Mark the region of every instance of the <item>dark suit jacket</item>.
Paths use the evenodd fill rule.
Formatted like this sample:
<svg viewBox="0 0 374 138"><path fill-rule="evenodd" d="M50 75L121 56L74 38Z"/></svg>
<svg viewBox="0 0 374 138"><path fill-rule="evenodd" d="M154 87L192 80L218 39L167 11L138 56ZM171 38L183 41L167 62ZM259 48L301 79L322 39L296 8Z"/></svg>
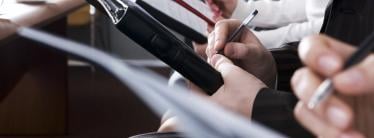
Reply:
<svg viewBox="0 0 374 138"><path fill-rule="evenodd" d="M327 9L324 23L321 32L340 40L355 45L359 45L359 43L374 31L374 0L334 0L332 4ZM253 110L253 118L258 121L274 129L284 133L292 137L304 137L309 135L305 131L295 120L293 114L293 109L297 101L295 97L292 93L288 92L277 91L269 89L262 89L259 93L256 98ZM278 72L281 74L289 74L294 71L290 70L283 70ZM292 59L296 61L298 59ZM288 75L287 79L290 79Z"/></svg>

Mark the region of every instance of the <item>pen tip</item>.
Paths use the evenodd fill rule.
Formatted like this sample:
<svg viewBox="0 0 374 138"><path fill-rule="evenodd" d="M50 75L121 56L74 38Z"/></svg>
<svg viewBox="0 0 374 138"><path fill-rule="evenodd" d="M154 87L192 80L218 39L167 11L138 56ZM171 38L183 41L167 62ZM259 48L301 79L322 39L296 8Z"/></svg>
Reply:
<svg viewBox="0 0 374 138"><path fill-rule="evenodd" d="M253 13L253 15L257 15L258 14L258 10L256 9Z"/></svg>

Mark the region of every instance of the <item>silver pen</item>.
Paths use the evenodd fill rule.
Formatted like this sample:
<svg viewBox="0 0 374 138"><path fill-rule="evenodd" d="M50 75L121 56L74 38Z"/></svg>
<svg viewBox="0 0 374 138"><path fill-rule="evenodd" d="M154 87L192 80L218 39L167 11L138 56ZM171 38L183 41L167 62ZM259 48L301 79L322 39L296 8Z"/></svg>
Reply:
<svg viewBox="0 0 374 138"><path fill-rule="evenodd" d="M226 43L235 41L240 33L243 29L244 28L248 27L249 23L255 18L258 13L258 10L255 9L252 13L245 18L239 27L234 30L234 31L229 37L226 42ZM218 53L223 55L223 50L219 50L221 51L218 51Z"/></svg>
<svg viewBox="0 0 374 138"><path fill-rule="evenodd" d="M255 9L250 15L245 18L241 25L237 28L236 29L227 40L227 42L231 42L235 41L236 38L243 28L248 27L249 23L255 18L258 13L258 10Z"/></svg>

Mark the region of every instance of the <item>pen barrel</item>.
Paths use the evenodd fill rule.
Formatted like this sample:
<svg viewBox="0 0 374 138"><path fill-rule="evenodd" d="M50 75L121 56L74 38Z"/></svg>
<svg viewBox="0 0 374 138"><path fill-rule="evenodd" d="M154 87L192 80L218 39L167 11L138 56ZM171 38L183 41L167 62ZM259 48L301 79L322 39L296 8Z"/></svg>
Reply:
<svg viewBox="0 0 374 138"><path fill-rule="evenodd" d="M172 33L154 19L149 17L149 15L139 7L133 7L127 9L126 14L122 18L116 25L116 26L121 32L125 34L149 52L167 64L178 72L196 85L203 89L207 94L211 95L219 89L223 84L223 80L220 73L212 67L200 57L188 46L183 42L175 37ZM130 3L126 3L128 7L135 6ZM134 11L137 9L138 11Z"/></svg>

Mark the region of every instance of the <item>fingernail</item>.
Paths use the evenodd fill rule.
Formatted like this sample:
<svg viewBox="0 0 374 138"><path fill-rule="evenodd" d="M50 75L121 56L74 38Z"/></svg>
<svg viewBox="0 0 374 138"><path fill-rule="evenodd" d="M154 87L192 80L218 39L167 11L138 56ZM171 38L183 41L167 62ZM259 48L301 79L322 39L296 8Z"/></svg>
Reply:
<svg viewBox="0 0 374 138"><path fill-rule="evenodd" d="M359 70L355 69L351 69L337 77L337 79L340 83L342 85L357 87L362 84L366 82L364 82L364 77L362 73Z"/></svg>
<svg viewBox="0 0 374 138"><path fill-rule="evenodd" d="M308 86L308 80L305 79L305 77L300 76L299 80L295 81L295 87L294 85L295 92L299 95L303 95L304 90L305 91Z"/></svg>
<svg viewBox="0 0 374 138"><path fill-rule="evenodd" d="M210 65L211 64L211 60L209 56L207 59L207 61Z"/></svg>
<svg viewBox="0 0 374 138"><path fill-rule="evenodd" d="M293 76L292 79L292 84L293 86L297 86L300 81L302 78L302 71L300 70L298 71L296 71Z"/></svg>
<svg viewBox="0 0 374 138"><path fill-rule="evenodd" d="M210 61L211 61L211 65L214 67L216 67L217 62L221 57L222 56L216 54L214 55L213 55Z"/></svg>
<svg viewBox="0 0 374 138"><path fill-rule="evenodd" d="M347 113L345 112L340 108L333 106L329 107L328 106L327 112L327 116L331 123L332 123L336 126L340 128L344 128L348 126L349 124L349 117Z"/></svg>
<svg viewBox="0 0 374 138"><path fill-rule="evenodd" d="M318 63L321 68L322 69L323 69L325 73L330 74L332 74L339 69L340 65L339 59L337 57L330 55L324 55L320 57Z"/></svg>

